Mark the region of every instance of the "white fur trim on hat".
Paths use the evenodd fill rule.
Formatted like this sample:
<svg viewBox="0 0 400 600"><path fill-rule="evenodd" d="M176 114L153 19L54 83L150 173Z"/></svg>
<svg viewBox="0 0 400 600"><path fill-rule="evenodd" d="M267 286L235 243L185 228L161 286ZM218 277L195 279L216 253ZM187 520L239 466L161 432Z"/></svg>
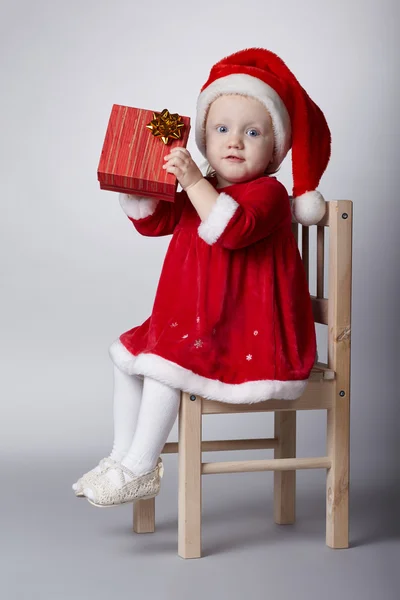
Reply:
<svg viewBox="0 0 400 600"><path fill-rule="evenodd" d="M270 114L273 125L275 146L273 167L277 168L282 162L291 146L291 124L289 114L281 98L273 88L258 78L245 74L238 73L219 78L213 82L200 93L197 103L195 134L196 143L201 153L206 157L205 138L205 121L208 109L212 102L222 95L227 94L241 94L256 98L264 105Z"/></svg>
<svg viewBox="0 0 400 600"><path fill-rule="evenodd" d="M219 195L207 218L202 222L198 228L198 235L207 243L211 245L217 241L225 229L239 205L232 197L227 194L222 192Z"/></svg>
<svg viewBox="0 0 400 600"><path fill-rule="evenodd" d="M136 195L120 193L119 198L120 205L127 216L135 220L143 219L154 213L160 200L148 197L143 197Z"/></svg>
<svg viewBox="0 0 400 600"><path fill-rule="evenodd" d="M319 191L315 190L313 191L309 191L297 197L291 198L291 203L292 213L297 222L303 225L308 226L317 224L324 216L326 211L326 203Z"/></svg>

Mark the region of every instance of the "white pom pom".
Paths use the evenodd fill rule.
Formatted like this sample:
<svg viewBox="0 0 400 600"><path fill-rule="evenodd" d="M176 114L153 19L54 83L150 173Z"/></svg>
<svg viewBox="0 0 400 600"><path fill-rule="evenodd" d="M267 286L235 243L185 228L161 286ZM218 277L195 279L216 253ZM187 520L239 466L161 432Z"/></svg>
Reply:
<svg viewBox="0 0 400 600"><path fill-rule="evenodd" d="M309 191L299 196L292 199L292 213L297 222L303 225L308 226L317 224L324 216L326 211L326 203L322 195L316 190L312 191Z"/></svg>

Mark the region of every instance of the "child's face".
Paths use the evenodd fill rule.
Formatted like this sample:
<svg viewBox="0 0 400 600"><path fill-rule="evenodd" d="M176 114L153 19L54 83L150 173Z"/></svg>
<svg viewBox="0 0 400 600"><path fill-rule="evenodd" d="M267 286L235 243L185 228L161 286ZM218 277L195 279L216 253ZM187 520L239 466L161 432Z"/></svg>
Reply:
<svg viewBox="0 0 400 600"><path fill-rule="evenodd" d="M251 97L230 94L220 96L211 104L206 121L206 154L208 162L217 173L218 187L224 187L230 184L244 182L258 177L264 173L272 158L274 146L274 138L271 118L266 108L257 100Z"/></svg>

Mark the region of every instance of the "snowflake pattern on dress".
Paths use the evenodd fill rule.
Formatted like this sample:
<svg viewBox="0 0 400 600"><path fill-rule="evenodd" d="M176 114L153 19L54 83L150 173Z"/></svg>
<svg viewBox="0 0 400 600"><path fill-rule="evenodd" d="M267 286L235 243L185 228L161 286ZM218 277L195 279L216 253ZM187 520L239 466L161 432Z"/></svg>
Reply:
<svg viewBox="0 0 400 600"><path fill-rule="evenodd" d="M203 344L202 340L199 339L194 342L194 346L197 348L199 348L203 346Z"/></svg>
<svg viewBox="0 0 400 600"><path fill-rule="evenodd" d="M253 355L249 354L246 356L246 360L248 361L252 360L252 356Z"/></svg>
<svg viewBox="0 0 400 600"><path fill-rule="evenodd" d="M177 327L178 325L178 323L177 322L173 322L170 326L173 328Z"/></svg>

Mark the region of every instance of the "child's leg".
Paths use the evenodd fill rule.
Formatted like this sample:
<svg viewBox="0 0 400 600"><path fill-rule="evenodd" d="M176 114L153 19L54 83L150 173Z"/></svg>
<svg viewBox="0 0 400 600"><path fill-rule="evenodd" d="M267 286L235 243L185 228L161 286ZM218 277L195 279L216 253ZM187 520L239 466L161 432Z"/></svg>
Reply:
<svg viewBox="0 0 400 600"><path fill-rule="evenodd" d="M177 417L180 403L180 390L168 386L149 377L145 377L141 404L137 426L132 443L126 455L122 460L122 464L132 471L136 475L140 475L155 468L159 456Z"/></svg>
<svg viewBox="0 0 400 600"><path fill-rule="evenodd" d="M143 380L135 375L129 375L123 372L114 365L114 382L113 405L114 431L114 443L110 457L120 462L131 446L138 421L143 389Z"/></svg>
<svg viewBox="0 0 400 600"><path fill-rule="evenodd" d="M143 380L135 375L129 375L121 371L114 365L113 418L114 418L114 442L112 450L108 457L117 461L121 461L131 446L138 419L143 389ZM101 469L101 463L83 475L72 487L76 493L82 487L83 483L82 479L94 473L100 473Z"/></svg>
<svg viewBox="0 0 400 600"><path fill-rule="evenodd" d="M136 476L150 471L156 467L159 457L178 414L180 402L180 390L175 389L148 377L145 377L138 421L133 440L128 452L121 462L126 467ZM128 475L115 468L111 468L103 475L119 488L132 480ZM83 493L89 498L93 499L93 493L89 483ZM121 482L121 473L125 481Z"/></svg>

